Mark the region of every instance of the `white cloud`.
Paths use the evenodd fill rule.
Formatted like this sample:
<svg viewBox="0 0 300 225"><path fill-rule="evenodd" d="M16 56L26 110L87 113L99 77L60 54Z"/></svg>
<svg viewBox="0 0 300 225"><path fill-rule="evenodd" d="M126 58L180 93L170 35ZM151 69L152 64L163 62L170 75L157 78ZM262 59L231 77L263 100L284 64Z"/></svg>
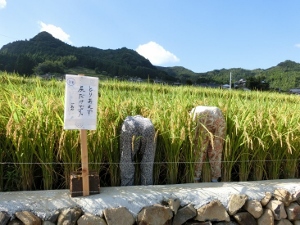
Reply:
<svg viewBox="0 0 300 225"><path fill-rule="evenodd" d="M295 47L300 48L300 44L295 44Z"/></svg>
<svg viewBox="0 0 300 225"><path fill-rule="evenodd" d="M62 30L62 28L56 26L51 24L46 24L43 22L38 22L38 23L40 26L40 31L45 31L49 33L54 37L61 40L62 41L71 44L72 42L70 40L70 35L66 33Z"/></svg>
<svg viewBox="0 0 300 225"><path fill-rule="evenodd" d="M0 0L0 9L5 8L6 4L7 4L6 0Z"/></svg>
<svg viewBox="0 0 300 225"><path fill-rule="evenodd" d="M136 50L138 53L148 59L152 64L157 65L161 65L166 64L179 62L180 61L178 57L172 53L166 50L160 45L152 41L148 42L148 43L141 45L140 44Z"/></svg>

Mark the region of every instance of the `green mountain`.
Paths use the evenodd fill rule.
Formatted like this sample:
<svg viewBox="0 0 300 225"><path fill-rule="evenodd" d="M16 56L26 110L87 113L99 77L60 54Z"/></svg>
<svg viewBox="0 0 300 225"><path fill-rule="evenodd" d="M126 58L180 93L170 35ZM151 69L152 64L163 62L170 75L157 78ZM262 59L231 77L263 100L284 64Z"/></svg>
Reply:
<svg viewBox="0 0 300 225"><path fill-rule="evenodd" d="M0 51L2 53L17 54L19 55L24 54L37 54L41 56L65 56L74 54L76 51L76 47L71 46L55 38L50 34L46 32L42 32L37 35L28 41L29 40L21 41L16 41L3 46Z"/></svg>
<svg viewBox="0 0 300 225"><path fill-rule="evenodd" d="M183 67L157 67L157 68L166 72L171 76L175 78L179 82L186 84L187 83L191 83L199 85L215 84L220 85L225 84L229 84L230 76L230 72L232 79L232 83L237 83L241 80L245 80L249 82L259 82L268 83L270 90L278 90L287 91L293 88L300 88L300 64L290 60L286 60L273 67L266 69L262 69L248 70L240 68L236 68L216 70L210 71L203 73L196 73Z"/></svg>
<svg viewBox="0 0 300 225"><path fill-rule="evenodd" d="M3 46L0 50L0 70L10 72L16 72L20 74L29 76L35 74L39 75L48 73L52 74L79 73L91 74L95 76L117 77L121 79L137 78L159 80L170 83L177 82L184 84L195 84L205 86L218 86L224 84L229 84L229 74L232 73L232 84L246 79L246 85L258 86L262 83L267 84L270 89L287 91L292 88L300 88L300 64L289 60L284 61L273 67L266 69L262 69L248 70L240 68L223 69L210 71L203 73L196 73L186 68L178 66L172 67L165 67L153 66L147 59L140 55L135 51L124 47L116 50L109 49L105 50L89 46L85 47L75 47L67 44L55 38L50 34L46 32L41 32L30 40L16 41Z"/></svg>
<svg viewBox="0 0 300 225"><path fill-rule="evenodd" d="M112 49L104 50L93 47L75 47L67 44L55 38L50 34L46 32L41 32L30 40L20 41L16 41L3 46L0 50L0 70L5 70L9 72L17 72L21 74L31 75L34 74L55 73L59 74L64 73L70 69L78 67L94 70L96 74L103 74L112 77L116 76L125 78L130 77L139 77L143 79L154 79L173 80L173 78L163 71L159 70L154 66L147 59L140 55L135 51L130 49L124 48L113 50Z"/></svg>
<svg viewBox="0 0 300 225"><path fill-rule="evenodd" d="M194 72L181 66L167 67L163 67L157 66L157 68L168 73L170 76L177 77L188 77L188 78L197 76L198 75Z"/></svg>

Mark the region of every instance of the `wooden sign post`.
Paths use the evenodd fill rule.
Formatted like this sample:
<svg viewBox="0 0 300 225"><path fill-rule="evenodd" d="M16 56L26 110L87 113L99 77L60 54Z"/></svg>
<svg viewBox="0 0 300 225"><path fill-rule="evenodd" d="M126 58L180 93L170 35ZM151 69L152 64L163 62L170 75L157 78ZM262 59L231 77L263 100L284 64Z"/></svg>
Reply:
<svg viewBox="0 0 300 225"><path fill-rule="evenodd" d="M87 130L96 130L97 119L98 93L98 78L92 77L87 77L83 75L70 75L66 74L65 99L64 124L64 129L80 129L81 151L82 179L83 196L89 196L89 172L88 159L87 136Z"/></svg>
<svg viewBox="0 0 300 225"><path fill-rule="evenodd" d="M81 149L81 156L82 174L82 178L83 196L88 196L89 194L89 175L88 158L87 139L87 130L80 129Z"/></svg>

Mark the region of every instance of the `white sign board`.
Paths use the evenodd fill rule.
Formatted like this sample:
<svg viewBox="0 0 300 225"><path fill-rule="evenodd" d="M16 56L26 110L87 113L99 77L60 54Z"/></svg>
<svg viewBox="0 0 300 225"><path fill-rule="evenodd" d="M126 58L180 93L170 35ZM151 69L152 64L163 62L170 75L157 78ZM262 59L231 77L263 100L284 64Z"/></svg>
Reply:
<svg viewBox="0 0 300 225"><path fill-rule="evenodd" d="M97 118L98 92L98 78L92 77L73 75L66 74L65 97L64 120L64 129L75 129L96 130Z"/></svg>

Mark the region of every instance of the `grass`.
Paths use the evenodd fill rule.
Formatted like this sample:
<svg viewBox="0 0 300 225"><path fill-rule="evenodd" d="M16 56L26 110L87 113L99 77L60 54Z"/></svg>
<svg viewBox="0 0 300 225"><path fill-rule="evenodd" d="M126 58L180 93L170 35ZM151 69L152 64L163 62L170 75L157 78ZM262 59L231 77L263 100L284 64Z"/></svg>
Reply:
<svg viewBox="0 0 300 225"><path fill-rule="evenodd" d="M116 186L120 185L119 166L120 155L119 146L119 138L121 125L126 116L138 114L151 119L155 127L157 135L157 144L153 176L155 184L168 184L193 182L196 157L193 151L193 136L194 124L190 121L189 110L198 105L211 105L219 107L223 111L227 125L227 131L222 160L222 181L237 181L288 178L295 178L299 176L300 136L300 130L299 126L300 116L297 111L300 105L299 96L274 93L246 92L194 87L174 87L155 84L122 82L114 80L102 80L99 89L98 122L96 131L88 131L88 143L90 170L94 170L100 174L101 186ZM0 97L0 171L3 175L0 180L0 190L20 190L68 188L70 184L70 174L74 171L80 170L80 145L79 130L63 130L64 90L64 82L56 81L44 81L37 78L24 78L14 74L0 73L0 80L4 92ZM205 163L202 172L204 181L210 181L210 172L209 163Z"/></svg>

